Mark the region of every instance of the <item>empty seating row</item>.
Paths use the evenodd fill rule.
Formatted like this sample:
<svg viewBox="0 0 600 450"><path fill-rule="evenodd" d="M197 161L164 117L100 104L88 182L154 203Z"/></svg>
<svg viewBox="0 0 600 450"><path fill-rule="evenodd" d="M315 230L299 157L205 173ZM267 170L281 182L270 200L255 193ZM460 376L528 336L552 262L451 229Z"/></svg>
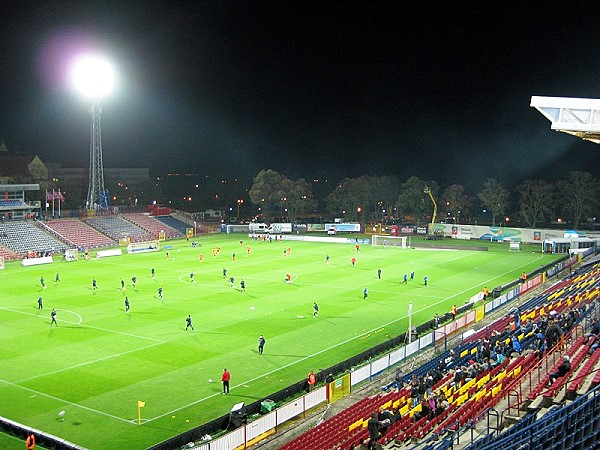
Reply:
<svg viewBox="0 0 600 450"><path fill-rule="evenodd" d="M181 235L185 236L187 227L188 229L191 226L174 217L170 216L156 216L155 219L173 228L181 233Z"/></svg>
<svg viewBox="0 0 600 450"><path fill-rule="evenodd" d="M122 239L129 238L131 242L139 242L155 240L159 237L151 234L130 222L115 216L108 216L104 217L98 217L87 219L86 223L116 241Z"/></svg>
<svg viewBox="0 0 600 450"><path fill-rule="evenodd" d="M0 223L0 244L17 254L22 255L32 251L37 252L41 251L44 252L48 251L55 252L64 252L68 245L39 228L33 221L12 221Z"/></svg>
<svg viewBox="0 0 600 450"><path fill-rule="evenodd" d="M128 213L121 216L125 219L151 234L155 239L159 239L159 234L164 232L165 238L170 239L184 236L179 231L148 215L139 213Z"/></svg>
<svg viewBox="0 0 600 450"><path fill-rule="evenodd" d="M116 245L116 241L112 239L83 222L75 219L59 219L45 222L45 225L57 234L70 242L79 248L98 248Z"/></svg>

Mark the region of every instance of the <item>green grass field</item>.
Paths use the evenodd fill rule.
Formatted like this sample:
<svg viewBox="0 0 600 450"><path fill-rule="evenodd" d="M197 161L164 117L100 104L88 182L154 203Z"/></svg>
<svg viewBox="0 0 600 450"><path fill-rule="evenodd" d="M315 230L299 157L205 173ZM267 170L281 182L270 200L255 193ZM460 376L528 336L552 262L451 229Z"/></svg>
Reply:
<svg viewBox="0 0 600 450"><path fill-rule="evenodd" d="M554 255L541 255L537 246L510 253L506 244L490 244L490 251L401 249L364 246L356 253L353 245L297 242L247 242L240 246L240 236L215 235L199 238L202 248L192 248L185 240L170 242L170 260L165 259L165 251L24 268L19 263L8 263L0 273L0 388L0 414L92 449L142 449L228 412L235 402L251 403L305 378L308 371L325 368L406 331L408 302L413 302L413 321L417 325L449 310L452 304L462 304L485 286L490 289L550 262ZM232 375L230 396L222 395L220 376L225 366ZM265 354L257 355L258 335L266 336ZM50 327L50 309L57 308L59 327ZM415 270L415 281L401 285L402 274ZM137 400L145 401L141 425L137 424ZM221 274L224 266L235 279L235 289ZM185 317L191 315L196 332L185 331ZM313 318L313 301L320 306L319 318ZM124 297L130 298L131 311L125 314ZM211 248L221 245L220 255L212 257ZM158 299L157 287L164 286L164 300ZM37 297L43 296L44 310L38 310ZM246 281L246 293L239 291L241 278ZM56 420L60 410L66 411L65 421ZM137 276L137 290L131 287L131 276ZM120 290L120 278L126 280L126 293ZM45 276L47 288L42 290L39 277ZM292 284L284 283L286 273L292 274ZM92 290L92 277L97 279L99 290ZM369 288L368 300L363 300L363 287ZM429 276L429 286L422 286L423 275ZM282 255L287 246L291 246L291 256ZM195 273L196 284L190 282L190 271ZM357 257L356 267L350 266L351 257ZM157 271L155 280L150 276L152 266ZM382 279L377 279L377 269L382 268ZM61 283L53 282L58 271Z"/></svg>

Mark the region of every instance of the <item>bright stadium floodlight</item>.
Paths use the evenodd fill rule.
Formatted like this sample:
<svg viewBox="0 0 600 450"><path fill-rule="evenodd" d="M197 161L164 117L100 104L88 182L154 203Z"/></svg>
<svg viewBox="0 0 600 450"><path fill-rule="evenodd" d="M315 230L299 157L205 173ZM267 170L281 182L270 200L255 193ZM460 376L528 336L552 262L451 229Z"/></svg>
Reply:
<svg viewBox="0 0 600 450"><path fill-rule="evenodd" d="M87 210L106 209L110 206L110 197L104 186L101 132L101 121L102 109L99 104L100 98L105 97L113 88L115 77L112 65L106 60L98 56L88 54L77 57L74 61L70 73L72 84L78 92L93 102L90 109L91 123L89 185L86 206Z"/></svg>
<svg viewBox="0 0 600 450"><path fill-rule="evenodd" d="M115 77L114 71L112 65L106 60L100 57L89 55L84 55L79 57L74 61L71 72L71 77L74 87L84 96L97 101L102 97L106 96L113 88Z"/></svg>

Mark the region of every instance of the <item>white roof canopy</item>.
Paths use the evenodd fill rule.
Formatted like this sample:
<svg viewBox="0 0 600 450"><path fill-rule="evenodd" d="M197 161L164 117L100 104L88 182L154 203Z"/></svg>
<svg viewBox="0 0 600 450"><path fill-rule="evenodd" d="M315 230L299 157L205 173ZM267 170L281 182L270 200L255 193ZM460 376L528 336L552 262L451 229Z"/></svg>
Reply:
<svg viewBox="0 0 600 450"><path fill-rule="evenodd" d="M532 96L530 105L542 113L547 119L551 121L551 129L573 135L585 140L591 141L595 143L600 143L600 99L573 98L563 97L550 97Z"/></svg>

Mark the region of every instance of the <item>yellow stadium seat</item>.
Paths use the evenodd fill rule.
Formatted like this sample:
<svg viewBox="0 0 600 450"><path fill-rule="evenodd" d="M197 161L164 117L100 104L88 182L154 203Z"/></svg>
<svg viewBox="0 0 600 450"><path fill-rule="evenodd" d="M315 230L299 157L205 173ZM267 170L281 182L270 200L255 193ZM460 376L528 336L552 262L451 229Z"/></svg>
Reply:
<svg viewBox="0 0 600 450"><path fill-rule="evenodd" d="M363 420L362 418L357 421L349 425L348 430L351 431L357 428L362 426L363 424Z"/></svg>

